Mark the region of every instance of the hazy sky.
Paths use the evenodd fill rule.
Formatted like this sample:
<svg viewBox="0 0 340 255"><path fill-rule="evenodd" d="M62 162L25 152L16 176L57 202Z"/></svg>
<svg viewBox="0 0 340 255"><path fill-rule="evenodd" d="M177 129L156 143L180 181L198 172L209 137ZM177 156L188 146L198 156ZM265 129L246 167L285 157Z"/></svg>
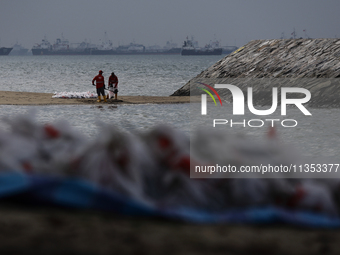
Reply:
<svg viewBox="0 0 340 255"><path fill-rule="evenodd" d="M241 46L253 39L265 39L280 38L283 32L288 39L295 28L298 37L305 37L305 29L309 37L315 38L319 37L328 38L340 37L340 0L180 0L0 0L0 47L7 46L12 46L17 42L28 48L40 42L45 35L51 43L62 35L71 42L81 42L85 40L94 43L99 43L104 37L105 31L115 46L129 43L133 41L149 46L157 44L161 46L165 45L166 41L171 40L181 46L186 36L194 36L201 46L216 38L220 40L222 45L232 45Z"/></svg>

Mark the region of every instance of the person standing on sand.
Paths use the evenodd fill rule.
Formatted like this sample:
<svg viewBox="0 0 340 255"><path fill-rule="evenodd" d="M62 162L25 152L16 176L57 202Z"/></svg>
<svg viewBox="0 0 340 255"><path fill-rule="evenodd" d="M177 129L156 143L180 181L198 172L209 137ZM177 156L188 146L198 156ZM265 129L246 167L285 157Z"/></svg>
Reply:
<svg viewBox="0 0 340 255"><path fill-rule="evenodd" d="M114 93L114 99L117 100L118 88L118 77L113 73L115 72L112 72L110 77L109 78L108 83L109 89L109 93L108 98L112 98Z"/></svg>
<svg viewBox="0 0 340 255"><path fill-rule="evenodd" d="M100 70L98 75L94 77L92 81L92 85L94 85L94 81L96 81L96 88L97 90L98 98L97 102L101 102L101 95L103 95L104 102L107 102L106 99L104 88L105 90L105 84L103 74L102 76L103 71L101 70Z"/></svg>

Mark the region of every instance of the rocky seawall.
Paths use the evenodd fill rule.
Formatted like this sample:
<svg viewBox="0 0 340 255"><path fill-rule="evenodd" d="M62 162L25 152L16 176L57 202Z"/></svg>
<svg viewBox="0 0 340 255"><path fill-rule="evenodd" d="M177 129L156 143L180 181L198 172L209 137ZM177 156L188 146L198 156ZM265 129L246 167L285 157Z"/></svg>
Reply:
<svg viewBox="0 0 340 255"><path fill-rule="evenodd" d="M273 40L255 40L250 42L229 55L225 57L192 79L181 88L171 95L174 96L184 96L201 94L202 90L199 89L204 83L214 87L215 84L231 84L236 85L245 93L250 83L253 88L253 96L255 104L264 105L272 104L272 87L277 87L279 92L281 87L298 87L308 89L311 93L311 99L309 105L315 107L340 107L340 73L340 39L275 39ZM231 93L226 89L216 91L228 101L232 100Z"/></svg>

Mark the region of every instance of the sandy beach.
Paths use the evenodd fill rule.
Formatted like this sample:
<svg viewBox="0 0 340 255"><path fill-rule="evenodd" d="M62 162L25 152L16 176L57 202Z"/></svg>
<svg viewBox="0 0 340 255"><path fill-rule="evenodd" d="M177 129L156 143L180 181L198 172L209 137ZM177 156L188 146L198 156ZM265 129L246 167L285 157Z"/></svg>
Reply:
<svg viewBox="0 0 340 255"><path fill-rule="evenodd" d="M190 96L125 96L118 96L118 100L111 99L106 101L107 103L102 102L98 103L96 98L85 99L53 98L52 99L53 93L46 93L24 92L0 91L0 105L68 105L99 104L103 105L104 104L167 104L190 103ZM199 100L199 98L196 99Z"/></svg>

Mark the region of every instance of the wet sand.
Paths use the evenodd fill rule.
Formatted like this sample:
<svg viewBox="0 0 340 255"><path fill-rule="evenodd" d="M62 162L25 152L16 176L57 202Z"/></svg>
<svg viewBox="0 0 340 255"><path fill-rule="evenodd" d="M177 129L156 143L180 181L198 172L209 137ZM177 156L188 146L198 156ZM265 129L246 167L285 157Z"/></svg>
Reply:
<svg viewBox="0 0 340 255"><path fill-rule="evenodd" d="M97 98L83 99L56 98L52 98L53 93L45 93L23 92L4 91L0 91L0 105L72 105L76 104L80 105L97 104L106 104L103 101L99 103L97 102ZM190 96L118 96L118 100L111 99L107 100L107 104L171 104L186 103L190 103ZM201 99L196 98L197 102Z"/></svg>

